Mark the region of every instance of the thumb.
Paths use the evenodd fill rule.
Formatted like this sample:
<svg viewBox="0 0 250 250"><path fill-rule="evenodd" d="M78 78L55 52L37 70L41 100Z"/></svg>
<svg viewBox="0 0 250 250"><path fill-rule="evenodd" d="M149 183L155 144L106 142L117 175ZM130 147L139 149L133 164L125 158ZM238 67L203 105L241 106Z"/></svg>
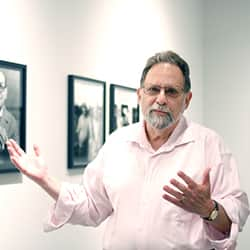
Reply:
<svg viewBox="0 0 250 250"><path fill-rule="evenodd" d="M35 154L37 157L40 157L40 147L39 149L38 145L34 144L33 147Z"/></svg>
<svg viewBox="0 0 250 250"><path fill-rule="evenodd" d="M206 168L203 175L203 185L209 186L210 188L210 174L211 168Z"/></svg>

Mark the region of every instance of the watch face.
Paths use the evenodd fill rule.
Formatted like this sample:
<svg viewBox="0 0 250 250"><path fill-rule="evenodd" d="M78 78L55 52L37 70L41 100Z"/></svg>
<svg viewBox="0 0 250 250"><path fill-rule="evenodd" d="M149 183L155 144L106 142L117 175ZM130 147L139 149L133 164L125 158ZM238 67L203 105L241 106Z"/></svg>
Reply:
<svg viewBox="0 0 250 250"><path fill-rule="evenodd" d="M215 220L218 215L218 210L213 210L210 216L210 218L212 221Z"/></svg>

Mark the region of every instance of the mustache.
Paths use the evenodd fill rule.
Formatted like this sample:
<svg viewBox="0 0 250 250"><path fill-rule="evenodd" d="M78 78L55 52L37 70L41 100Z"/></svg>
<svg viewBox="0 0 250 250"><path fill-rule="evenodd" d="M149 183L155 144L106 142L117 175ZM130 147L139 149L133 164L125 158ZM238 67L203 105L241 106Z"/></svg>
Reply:
<svg viewBox="0 0 250 250"><path fill-rule="evenodd" d="M158 110L168 113L170 112L171 113L170 109L165 105L163 105L155 104L151 106L149 110L149 111Z"/></svg>

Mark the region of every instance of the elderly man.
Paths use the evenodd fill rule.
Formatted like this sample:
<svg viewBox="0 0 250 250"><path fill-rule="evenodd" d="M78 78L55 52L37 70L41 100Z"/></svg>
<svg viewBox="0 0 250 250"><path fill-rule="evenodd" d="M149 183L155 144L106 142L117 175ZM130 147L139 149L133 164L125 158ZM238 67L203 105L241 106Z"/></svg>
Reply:
<svg viewBox="0 0 250 250"><path fill-rule="evenodd" d="M4 151L5 147L5 143L9 137L15 140L18 140L18 133L17 124L16 120L12 114L6 109L5 102L7 98L8 91L6 78L3 72L0 71L0 151Z"/></svg>
<svg viewBox="0 0 250 250"><path fill-rule="evenodd" d="M12 140L7 142L10 158L17 168L32 179L48 192L56 201L45 229L48 231L56 229L67 223L96 226L107 219L106 230L104 235L103 250L133 250L137 249L146 250L185 250L235 249L238 233L243 227L249 214L249 208L247 196L240 188L237 168L232 155L219 136L213 131L200 125L190 121L183 116L184 111L188 108L192 95L188 64L178 55L170 50L155 55L148 60L141 77L141 85L137 92L144 119L139 123L127 126L117 130L110 136L94 161L89 164L84 173L82 185L75 185L67 183L62 184L50 176L37 146L34 146L35 157L29 156Z"/></svg>

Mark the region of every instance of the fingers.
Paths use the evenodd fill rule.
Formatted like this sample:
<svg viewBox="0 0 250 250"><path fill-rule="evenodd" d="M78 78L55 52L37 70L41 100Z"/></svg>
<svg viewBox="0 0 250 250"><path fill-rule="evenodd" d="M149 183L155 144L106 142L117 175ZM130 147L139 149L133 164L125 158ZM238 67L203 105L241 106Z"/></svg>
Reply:
<svg viewBox="0 0 250 250"><path fill-rule="evenodd" d="M174 186L179 190L183 192L181 193L185 193L187 189L187 186L186 186L175 179L171 179L170 182L170 183Z"/></svg>
<svg viewBox="0 0 250 250"><path fill-rule="evenodd" d="M178 174L178 176L182 178L189 187L190 188L192 189L193 188L197 186L197 183L195 182L187 175L182 171L180 171L176 174Z"/></svg>
<svg viewBox="0 0 250 250"><path fill-rule="evenodd" d="M164 199L190 212L198 214L203 214L206 209L203 204L207 204L207 201L211 200L210 185L210 168L206 168L203 174L203 178L201 183L197 183L190 177L180 170L177 174L183 181L175 179L171 179L169 183L173 185L173 187L166 185L162 187L165 192L162 196Z"/></svg>
<svg viewBox="0 0 250 250"><path fill-rule="evenodd" d="M167 185L164 186L163 189L166 193L165 193L161 196L166 200L178 206L183 208L186 206L185 204L187 200L193 200L192 193L192 191L186 186L178 182L177 180L173 179L169 182L179 190L177 190Z"/></svg>
<svg viewBox="0 0 250 250"><path fill-rule="evenodd" d="M9 139L6 143L8 151L10 152L8 153L15 154L16 154L20 156L24 155L25 153L21 148L16 142L15 140L11 139Z"/></svg>
<svg viewBox="0 0 250 250"><path fill-rule="evenodd" d="M11 155L18 154L16 155L23 156L25 153L20 146L19 146L15 140L11 139L9 139L6 143L8 150L10 154ZM33 149L35 153L35 155L39 157L40 155L40 147L39 149L38 145L34 144L33 147Z"/></svg>
<svg viewBox="0 0 250 250"><path fill-rule="evenodd" d="M182 171L177 172L178 176L182 178L188 186L191 189L196 188L198 184L195 182L187 175ZM206 168L203 175L203 180L202 185L210 186L210 174L211 168Z"/></svg>
<svg viewBox="0 0 250 250"><path fill-rule="evenodd" d="M162 195L163 199L164 199L176 205L177 206L181 207L182 206L181 201L165 193L165 194Z"/></svg>
<svg viewBox="0 0 250 250"><path fill-rule="evenodd" d="M10 159L11 161L17 169L18 169L22 172L26 172L25 171L20 163L20 162L17 157L13 156L11 156Z"/></svg>
<svg viewBox="0 0 250 250"><path fill-rule="evenodd" d="M163 190L170 194L178 199L181 199L183 197L183 193L180 192L175 190L169 186L167 185L166 184L163 188Z"/></svg>
<svg viewBox="0 0 250 250"><path fill-rule="evenodd" d="M6 143L10 158L10 159L14 166L22 172L25 173L25 169L23 165L23 159L25 155L25 153L21 148L13 139L9 139Z"/></svg>
<svg viewBox="0 0 250 250"><path fill-rule="evenodd" d="M199 188L200 184L197 183L191 178L182 171L180 171L176 174L188 185L183 184L175 179L173 179L169 182L185 194L190 195L192 194L192 190L196 190ZM211 168L206 168L203 174L203 180L201 185L209 188L210 186L210 172Z"/></svg>
<svg viewBox="0 0 250 250"><path fill-rule="evenodd" d="M171 195L170 198L174 197L175 201L175 204L181 200L184 198L182 197L186 197L189 199L193 199L194 194L194 190L196 190L198 186L198 184L191 178L182 171L180 171L176 174L184 181L184 184L179 181L178 181L175 179L171 179L170 182L176 189L174 189L167 185L164 186L163 189L166 192ZM172 199L169 199L168 195L164 197L166 199L172 202L173 202Z"/></svg>
<svg viewBox="0 0 250 250"><path fill-rule="evenodd" d="M8 151L10 156L10 160L16 168L23 172L24 172L23 166L22 165L23 157L20 157L16 152L14 148L10 146L8 146Z"/></svg>
<svg viewBox="0 0 250 250"><path fill-rule="evenodd" d="M171 179L170 182L172 185L178 189L178 191L174 189L167 185L166 185L163 187L164 191L173 196L175 201L175 202L179 202L182 198L184 194L185 196L189 197L192 197L193 195L193 191L192 191L197 185L192 179L183 172L179 170L178 175L178 176L182 178L187 185L183 184L175 179ZM171 199L169 199L168 195L163 197L166 197L164 198L172 202L172 197L170 196Z"/></svg>

